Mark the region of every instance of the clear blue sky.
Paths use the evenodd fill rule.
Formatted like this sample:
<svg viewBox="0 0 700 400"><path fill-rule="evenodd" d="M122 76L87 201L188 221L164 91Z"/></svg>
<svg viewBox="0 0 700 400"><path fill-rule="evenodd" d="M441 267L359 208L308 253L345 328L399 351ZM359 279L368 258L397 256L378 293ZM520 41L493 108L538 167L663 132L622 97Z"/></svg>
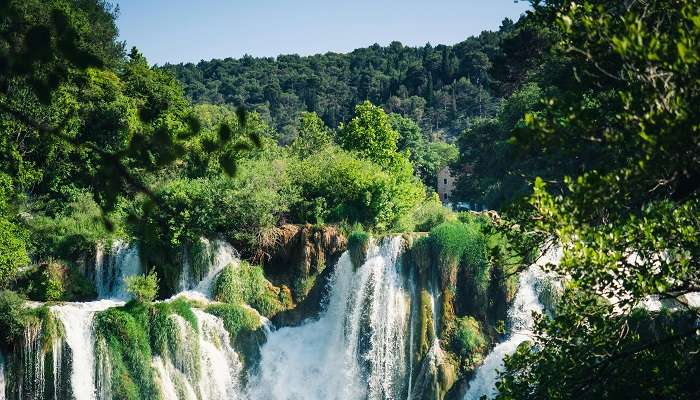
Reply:
<svg viewBox="0 0 700 400"><path fill-rule="evenodd" d="M307 55L331 51L344 52L378 43L385 46L396 39L407 45L442 44L453 44L482 31L497 29L505 16L516 20L529 6L528 2L509 0L203 0L196 1L174 0L115 0L121 9L118 23L121 39L126 41L128 47L137 46L152 63L198 62L203 59L238 57L248 54L255 56L274 56L293 53Z"/></svg>

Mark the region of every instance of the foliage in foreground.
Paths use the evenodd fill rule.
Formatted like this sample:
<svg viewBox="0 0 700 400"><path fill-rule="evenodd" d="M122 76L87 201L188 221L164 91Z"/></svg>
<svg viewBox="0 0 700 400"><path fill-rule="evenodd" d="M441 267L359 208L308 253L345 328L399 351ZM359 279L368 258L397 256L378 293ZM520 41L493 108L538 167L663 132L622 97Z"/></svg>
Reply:
<svg viewBox="0 0 700 400"><path fill-rule="evenodd" d="M549 67L558 71L547 87L546 109L524 115L524 128L515 137L519 146L528 149L558 149L560 160L582 160L579 171L560 168L559 173L535 180L528 204L516 210L518 226L511 227L511 236L557 238L565 252L559 265L549 267L569 279L571 288L558 303L555 317L543 317L537 324L534 345L522 347L507 363L499 386L502 399L553 398L613 399L618 398L655 398L694 399L700 392L698 384L698 309L689 307L685 294L700 289L700 252L699 143L700 121L696 108L700 101L700 91L697 82L700 77L700 6L695 2L668 0L619 4L594 0L577 2L553 1L537 2L529 22L536 28L554 29L559 39L552 42L548 51ZM676 302L680 310L645 313L639 310L651 297Z"/></svg>

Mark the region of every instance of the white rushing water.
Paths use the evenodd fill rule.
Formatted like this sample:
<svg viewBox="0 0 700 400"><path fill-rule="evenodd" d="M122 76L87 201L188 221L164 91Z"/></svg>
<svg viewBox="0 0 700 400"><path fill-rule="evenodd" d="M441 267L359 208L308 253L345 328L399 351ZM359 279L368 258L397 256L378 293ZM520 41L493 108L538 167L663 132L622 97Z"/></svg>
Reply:
<svg viewBox="0 0 700 400"><path fill-rule="evenodd" d="M216 240L212 241L202 238L202 245L204 249L205 256L210 259L207 263L207 269L205 275L199 279L192 274L190 261L183 264L180 276L178 297L180 295L193 298L210 298L212 293L213 285L218 274L227 266L232 263L236 264L240 262L238 252L227 242Z"/></svg>
<svg viewBox="0 0 700 400"><path fill-rule="evenodd" d="M5 363L3 354L0 351L0 400L4 400L6 399L5 392Z"/></svg>
<svg viewBox="0 0 700 400"><path fill-rule="evenodd" d="M78 303L67 303L51 307L52 311L61 322L64 328L65 341L72 351L72 358L71 385L75 400L96 400L95 373L95 345L93 325L94 314L109 308L123 305L123 302L111 300L101 300L92 302Z"/></svg>
<svg viewBox="0 0 700 400"><path fill-rule="evenodd" d="M144 273L139 255L139 250L137 245L128 243L120 240L115 240L112 244L109 250L105 251L103 245L97 246L95 269L95 286L99 299L111 299L128 300L129 298L124 281L126 277L143 274Z"/></svg>
<svg viewBox="0 0 700 400"><path fill-rule="evenodd" d="M380 246L371 245L365 263L355 271L348 253L344 253L338 262L330 283L330 291L326 307L318 319L297 327L287 327L271 332L266 343L262 348L259 375L252 378L247 398L277 400L327 399L347 400L362 399L397 399L405 392L403 386L408 380L406 374L410 305L409 295L400 278L397 261L402 245L401 238L384 239Z"/></svg>
<svg viewBox="0 0 700 400"><path fill-rule="evenodd" d="M242 399L241 392L240 376L243 366L234 350L230 344L230 337L219 318L199 310L194 310L197 320L198 328L196 332L191 328L185 320L178 316L173 316L177 323L180 338L178 338L179 348L166 357L154 357L152 361L161 395L164 400L196 400L200 399L217 400L235 400Z"/></svg>
<svg viewBox="0 0 700 400"><path fill-rule="evenodd" d="M496 346L488 355L469 384L468 390L463 400L476 400L484 396L491 398L498 394L495 385L498 378L498 371L502 369L505 356L513 354L519 345L530 338L534 322L533 313L542 313L544 308L539 299L538 290L540 283L549 278L542 270L542 266L548 263L557 263L561 256L561 250L557 248L549 251L522 273L519 278L519 283L514 302L509 311L509 318L510 334L508 338Z"/></svg>

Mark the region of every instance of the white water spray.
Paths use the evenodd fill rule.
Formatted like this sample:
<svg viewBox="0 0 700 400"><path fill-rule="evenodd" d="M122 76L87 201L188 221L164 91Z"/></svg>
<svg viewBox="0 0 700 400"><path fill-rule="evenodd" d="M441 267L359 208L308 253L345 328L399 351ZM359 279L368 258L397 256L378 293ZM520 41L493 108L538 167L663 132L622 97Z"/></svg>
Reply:
<svg viewBox="0 0 700 400"><path fill-rule="evenodd" d="M363 399L396 399L401 395L406 378L406 355L410 307L408 292L402 282L398 269L397 261L402 245L400 237L384 240L381 247L371 244L365 264L355 271L347 251L341 256L330 282L331 288L326 308L318 319L297 327L287 327L271 332L261 351L260 375L252 378L248 397L275 400L330 399L344 400Z"/></svg>
<svg viewBox="0 0 700 400"><path fill-rule="evenodd" d="M5 392L5 364L4 357L2 353L0 353L0 400L4 400L6 399Z"/></svg>
<svg viewBox="0 0 700 400"><path fill-rule="evenodd" d="M202 245L208 257L211 257L211 261L207 266L206 274L199 280L194 277L191 270L191 261L184 264L180 275L179 288L180 293L176 296L183 296L198 299L207 299L211 298L214 282L219 273L227 266L232 263L240 263L238 253L229 243L222 241L212 241L202 238Z"/></svg>

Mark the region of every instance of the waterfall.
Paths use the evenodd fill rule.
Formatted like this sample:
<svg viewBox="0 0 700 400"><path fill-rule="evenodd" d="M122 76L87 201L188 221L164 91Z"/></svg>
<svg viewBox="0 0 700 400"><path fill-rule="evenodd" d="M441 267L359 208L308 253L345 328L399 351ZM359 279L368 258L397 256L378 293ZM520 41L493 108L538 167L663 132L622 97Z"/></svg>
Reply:
<svg viewBox="0 0 700 400"><path fill-rule="evenodd" d="M128 300L129 298L123 278L130 276L143 274L143 269L140 260L138 246L130 244L124 241L116 240L112 244L110 249L105 253L103 245L98 245L96 254L95 273L94 283L99 299L110 299Z"/></svg>
<svg viewBox="0 0 700 400"><path fill-rule="evenodd" d="M164 400L195 400L199 399L216 400L233 400L242 399L239 379L243 366L234 350L230 344L230 338L220 319L216 317L199 310L194 310L197 320L197 333L193 330L185 320L178 316L173 316L176 322L179 348L163 357L153 357L152 364L157 376L157 382Z"/></svg>
<svg viewBox="0 0 700 400"><path fill-rule="evenodd" d="M199 343L201 355L200 363L201 371L200 391L203 398L211 400L235 400L240 399L239 375L242 370L242 365L237 355L231 346L229 334L224 327L222 320L200 310L194 310L197 317L199 330Z"/></svg>
<svg viewBox="0 0 700 400"><path fill-rule="evenodd" d="M380 246L370 244L366 262L355 271L347 251L342 255L329 282L330 290L325 309L318 319L297 327L287 327L271 332L266 343L262 348L259 375L251 378L248 397L277 400L288 399L394 399L405 397L407 377L407 359L410 307L409 292L400 275L398 259L403 244L400 237L383 240Z"/></svg>
<svg viewBox="0 0 700 400"><path fill-rule="evenodd" d="M236 263L240 261L237 251L228 243L223 241L210 241L204 238L200 238L200 251L196 256L191 254L185 257L180 275L179 290L183 295L196 298L204 296L206 298L210 298L215 279L222 270L228 265L232 263ZM199 271L192 271L197 268Z"/></svg>
<svg viewBox="0 0 700 400"><path fill-rule="evenodd" d="M508 313L509 319L510 334L508 338L496 346L488 355L469 384L468 390L464 396L464 400L476 400L484 396L491 398L498 394L495 385L498 378L498 371L502 369L505 356L513 354L519 345L530 338L534 322L532 313L543 313L544 307L539 298L539 289L544 281L551 279L542 271L542 266L548 263L556 263L561 257L561 249L551 249L526 270L522 272L519 278L519 283L514 302Z"/></svg>
<svg viewBox="0 0 700 400"><path fill-rule="evenodd" d="M5 391L5 363L3 354L0 351L0 400L6 400Z"/></svg>
<svg viewBox="0 0 700 400"><path fill-rule="evenodd" d="M93 326L93 319L96 312L105 310L112 307L123 305L123 303L111 300L102 300L93 302L79 303L67 303L51 307L52 311L63 324L65 341L72 351L72 368L70 380L73 393L75 400L96 400L95 371L95 344Z"/></svg>

